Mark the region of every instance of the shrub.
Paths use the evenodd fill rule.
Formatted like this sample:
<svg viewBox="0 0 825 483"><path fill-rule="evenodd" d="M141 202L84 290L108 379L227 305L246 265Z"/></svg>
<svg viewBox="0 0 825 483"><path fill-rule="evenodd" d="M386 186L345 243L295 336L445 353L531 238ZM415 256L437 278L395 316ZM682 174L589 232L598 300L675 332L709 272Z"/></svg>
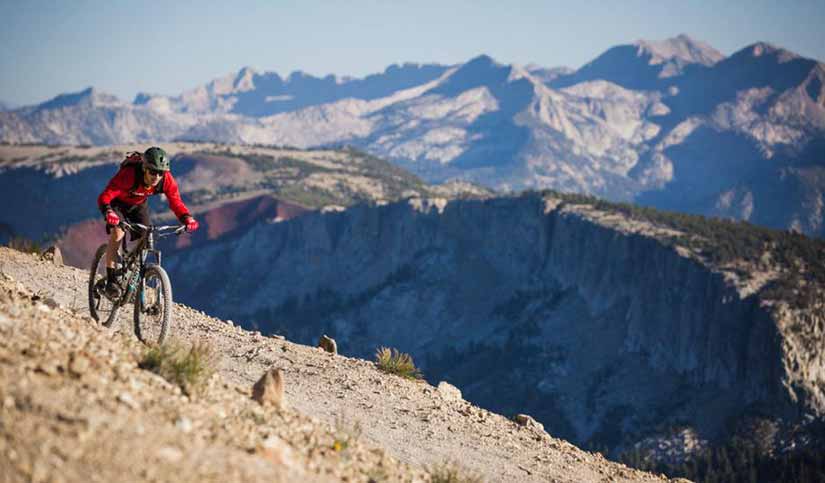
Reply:
<svg viewBox="0 0 825 483"><path fill-rule="evenodd" d="M38 253L41 251L41 247L40 243L31 240L24 237L19 236L15 236L10 239L8 243L8 247L25 253Z"/></svg>
<svg viewBox="0 0 825 483"><path fill-rule="evenodd" d="M466 472L454 464L448 463L443 463L429 468L430 483L480 483L483 481L480 476Z"/></svg>
<svg viewBox="0 0 825 483"><path fill-rule="evenodd" d="M333 442L332 449L337 452L342 452L348 449L350 445L357 441L360 437L362 432L362 427L360 421L356 421L353 425L347 424L341 417L337 417L335 423L334 439Z"/></svg>
<svg viewBox="0 0 825 483"><path fill-rule="evenodd" d="M376 353L376 366L381 370L388 373L395 374L408 379L421 379L422 375L419 369L415 367L412 357L407 354L401 353L397 350L384 347L380 347Z"/></svg>
<svg viewBox="0 0 825 483"><path fill-rule="evenodd" d="M195 342L187 349L177 344L169 344L150 347L144 354L139 364L140 368L151 371L161 376L170 382L179 386L184 393L191 396L201 390L205 383L214 372L214 353L211 347L205 343Z"/></svg>

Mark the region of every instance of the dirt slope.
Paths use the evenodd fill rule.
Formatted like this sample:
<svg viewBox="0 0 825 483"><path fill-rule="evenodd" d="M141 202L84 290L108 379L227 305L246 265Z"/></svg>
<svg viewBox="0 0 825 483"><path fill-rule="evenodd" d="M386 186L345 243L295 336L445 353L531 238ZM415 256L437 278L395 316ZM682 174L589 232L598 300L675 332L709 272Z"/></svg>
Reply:
<svg viewBox="0 0 825 483"><path fill-rule="evenodd" d="M85 480L90 467L101 482L115 475L142 480L251 480L292 481L330 478L360 481L427 480L425 469L446 461L456 462L488 481L624 482L664 480L655 476L627 468L552 437L536 426L521 426L423 382L413 382L379 372L371 362L325 353L318 349L249 332L182 305L174 306L172 336L184 341L207 341L220 355L217 372L204 396L190 399L160 378L135 366L142 350L125 315L114 331L97 327L86 314L86 271L57 266L33 256L0 247L0 405L0 464L13 470L0 472L0 481L48 481L53 474L63 474L63 481ZM285 374L287 410L263 410L249 399L251 385L270 367L282 368ZM344 453L333 450L333 443L358 425L364 431ZM90 359L88 374L74 374L70 369L70 356Z"/></svg>

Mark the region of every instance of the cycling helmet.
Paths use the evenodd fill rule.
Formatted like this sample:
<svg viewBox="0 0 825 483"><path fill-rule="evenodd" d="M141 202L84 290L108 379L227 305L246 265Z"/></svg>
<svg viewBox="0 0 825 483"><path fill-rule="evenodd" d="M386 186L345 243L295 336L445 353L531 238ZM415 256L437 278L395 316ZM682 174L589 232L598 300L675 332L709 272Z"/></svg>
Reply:
<svg viewBox="0 0 825 483"><path fill-rule="evenodd" d="M159 171L170 171L170 160L166 152L162 149L158 147L151 147L144 152L143 157L144 168L147 168Z"/></svg>

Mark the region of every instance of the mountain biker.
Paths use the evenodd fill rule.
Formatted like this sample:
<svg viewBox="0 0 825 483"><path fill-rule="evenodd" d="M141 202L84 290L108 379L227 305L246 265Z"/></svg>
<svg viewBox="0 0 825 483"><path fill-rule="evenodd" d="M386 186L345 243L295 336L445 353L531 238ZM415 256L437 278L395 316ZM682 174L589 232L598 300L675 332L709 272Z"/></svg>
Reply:
<svg viewBox="0 0 825 483"><path fill-rule="evenodd" d="M107 281L105 291L110 298L116 298L121 294L117 283L115 266L118 246L126 232L118 226L122 217L131 223L150 224L149 210L147 201L148 197L162 193L166 196L169 207L189 233L196 230L200 226L182 201L177 184L170 171L170 160L166 152L158 147L150 147L141 156L138 152L139 160L133 163L124 162L98 198L98 206L104 216L107 225L106 230L110 236L106 253ZM139 238L141 234L131 230L131 241Z"/></svg>

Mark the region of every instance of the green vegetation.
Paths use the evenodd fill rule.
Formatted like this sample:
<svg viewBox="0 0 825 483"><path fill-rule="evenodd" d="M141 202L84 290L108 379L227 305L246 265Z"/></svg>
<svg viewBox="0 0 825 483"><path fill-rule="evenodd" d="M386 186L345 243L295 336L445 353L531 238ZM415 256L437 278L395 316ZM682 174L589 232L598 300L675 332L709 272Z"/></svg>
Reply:
<svg viewBox="0 0 825 483"><path fill-rule="evenodd" d="M415 367L412 357L406 353L401 353L396 349L392 349L384 347L380 347L376 352L376 366L384 372L398 375L405 378L417 380L423 377L419 369Z"/></svg>
<svg viewBox="0 0 825 483"><path fill-rule="evenodd" d="M552 191L543 191L541 195L549 195L562 199L565 204L588 204L599 210L621 214L631 219L644 221L683 232L683 235L672 237L665 243L684 246L698 253L714 265L728 265L734 262L743 262L750 266L762 269L776 268L782 272L782 276L768 287L762 294L765 299L784 299L794 307L809 306L818 296L818 291L825 287L825 241L810 238L796 232L772 230L745 222L663 211L627 203L615 203L580 194L565 194Z"/></svg>
<svg viewBox="0 0 825 483"><path fill-rule="evenodd" d="M429 469L430 483L480 483L484 480L479 476L462 469L458 465L451 463L440 463L442 464L435 465Z"/></svg>
<svg viewBox="0 0 825 483"><path fill-rule="evenodd" d="M170 382L179 386L184 393L191 396L199 392L214 372L214 352L210 346L201 342L195 342L187 349L176 343L154 346L147 349L138 365L140 368L154 372Z"/></svg>
<svg viewBox="0 0 825 483"><path fill-rule="evenodd" d="M10 238L7 246L12 249L26 253L40 253L42 248L40 243L36 242L24 237L20 236L15 236Z"/></svg>
<svg viewBox="0 0 825 483"><path fill-rule="evenodd" d="M280 189L274 189L276 195L281 198L305 207L318 209L324 206L333 205L342 205L344 206L352 204L353 200L347 197L337 196L331 192L316 188L308 187L304 185L293 184Z"/></svg>
<svg viewBox="0 0 825 483"><path fill-rule="evenodd" d="M321 152L305 151L294 149L295 155L284 155L278 156L267 154L239 153L226 149L207 149L196 152L192 155L229 157L242 160L261 175L258 183L249 189L267 189L280 198L306 207L315 209L330 205L348 206L361 202L373 201L374 195L362 191L345 180L355 175L373 179L375 184L381 187L385 196L390 199L399 199L407 191L426 192L426 186L419 178L383 160L350 148L336 151L345 154L345 159L336 159ZM337 175L341 180L329 188L321 188L307 185L304 180L316 174ZM199 193L190 194L197 201L207 201L219 197L212 193ZM299 154L313 152L312 159L300 159Z"/></svg>
<svg viewBox="0 0 825 483"><path fill-rule="evenodd" d="M766 455L760 452L754 446L735 441L723 447L704 450L685 463L677 465L657 464L648 462L639 451L632 451L621 456L620 460L629 466L643 470L666 474L673 478L678 477L686 478L699 483L766 483L770 482L783 483L811 483L825 481L825 459L820 451L810 449L776 456Z"/></svg>
<svg viewBox="0 0 825 483"><path fill-rule="evenodd" d="M413 264L404 264L379 283L355 294L343 294L327 287L319 287L315 292L299 296L290 296L277 306L260 309L241 318L250 322L252 326L273 333L281 334L293 340L308 344L312 343L319 333L326 333L335 338L336 329L328 324L328 317L333 314L354 311L366 305L379 293L390 288L407 282L415 276ZM355 328L354 337L365 334L366 328L359 323Z"/></svg>
<svg viewBox="0 0 825 483"><path fill-rule="evenodd" d="M342 452L346 450L361 437L362 427L359 421L351 425L346 423L340 416L336 418L332 449L337 452Z"/></svg>

